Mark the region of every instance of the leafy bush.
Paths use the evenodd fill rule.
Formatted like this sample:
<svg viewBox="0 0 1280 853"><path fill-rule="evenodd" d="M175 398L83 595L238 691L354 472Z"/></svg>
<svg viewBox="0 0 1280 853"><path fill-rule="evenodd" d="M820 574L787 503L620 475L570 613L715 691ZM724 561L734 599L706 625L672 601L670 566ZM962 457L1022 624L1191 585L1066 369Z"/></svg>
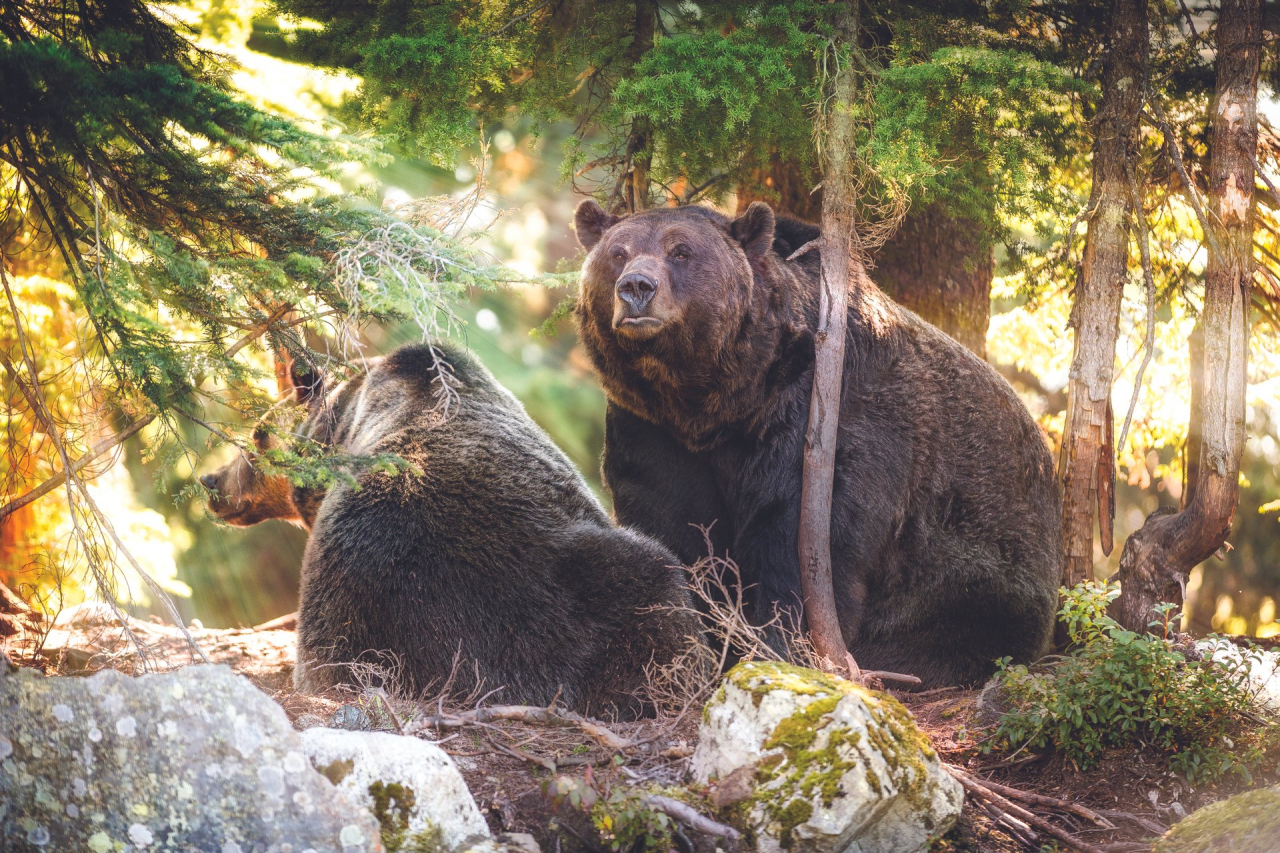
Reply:
<svg viewBox="0 0 1280 853"><path fill-rule="evenodd" d="M1086 583L1066 592L1060 614L1073 644L1068 656L1056 656L1029 667L1000 662L1001 699L1011 707L1000 719L985 749L1058 749L1083 770L1089 768L1110 748L1149 748L1167 757L1170 768L1193 782L1213 781L1231 772L1251 781L1251 773L1278 744L1273 728L1260 719L1247 678L1248 667L1258 653L1244 655L1234 664L1201 659L1190 644L1179 643L1170 626L1173 604L1160 607L1162 620L1151 623L1152 633L1140 634L1125 630L1105 613L1119 589L1104 583Z"/></svg>
<svg viewBox="0 0 1280 853"><path fill-rule="evenodd" d="M649 790L610 784L608 780L596 776L589 766L584 778L557 776L548 782L547 794L556 807L565 804L588 815L604 846L616 853L671 850L673 843L671 818L648 803Z"/></svg>

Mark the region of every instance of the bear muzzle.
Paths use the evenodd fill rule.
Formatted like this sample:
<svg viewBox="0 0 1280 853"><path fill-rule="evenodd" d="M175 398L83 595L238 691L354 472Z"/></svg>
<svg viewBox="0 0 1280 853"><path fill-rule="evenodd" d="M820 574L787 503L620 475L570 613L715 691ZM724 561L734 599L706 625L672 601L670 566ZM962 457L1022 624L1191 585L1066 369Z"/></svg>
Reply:
<svg viewBox="0 0 1280 853"><path fill-rule="evenodd" d="M614 287L612 326L616 332L629 338L643 340L654 336L665 325L663 292L664 283L661 276L634 263L619 277Z"/></svg>

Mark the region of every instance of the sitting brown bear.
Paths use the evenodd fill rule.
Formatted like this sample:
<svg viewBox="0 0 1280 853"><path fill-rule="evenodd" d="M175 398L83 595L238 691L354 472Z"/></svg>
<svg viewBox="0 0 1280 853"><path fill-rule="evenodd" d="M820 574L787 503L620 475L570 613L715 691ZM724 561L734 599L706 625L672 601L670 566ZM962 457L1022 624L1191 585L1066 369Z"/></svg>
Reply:
<svg viewBox="0 0 1280 853"><path fill-rule="evenodd" d="M798 536L803 447L812 383L820 269L819 251L788 257L820 234L816 225L776 217L766 204L754 203L736 220L699 206L658 209L616 218L588 200L576 210L576 235L587 250L577 312L581 336L609 397L603 470L619 522L653 535L689 564L705 550L697 525L711 524L716 547L736 560L754 598L754 619L764 624L778 608L800 611ZM926 687L977 682L991 673L998 657L1031 660L1044 650L1053 623L1059 574L1060 503L1050 455L1041 431L1007 383L986 363L873 287L851 291L831 526L833 581L845 640L861 666L917 675Z"/></svg>
<svg viewBox="0 0 1280 853"><path fill-rule="evenodd" d="M455 689L475 686L502 687L503 700L547 704L556 697L568 707L599 714L614 707L627 716L643 712L635 697L649 664L670 662L697 632L678 560L665 548L643 535L614 526L573 465L506 390L468 354L447 344L408 346L372 363L366 372L329 390L312 377L294 383L310 412L301 432L309 439L353 455L396 454L422 473L364 473L358 488L339 484L325 493L292 488L282 477L263 476L246 455L201 481L216 493L209 503L214 514L235 526L281 517L312 530L303 561L296 686L313 692L350 679L347 665L373 652L390 652L400 661L400 687L413 694L444 683L459 649L464 662L455 676ZM447 414L438 412L443 381L457 394ZM260 430L255 438L265 447L269 437Z"/></svg>

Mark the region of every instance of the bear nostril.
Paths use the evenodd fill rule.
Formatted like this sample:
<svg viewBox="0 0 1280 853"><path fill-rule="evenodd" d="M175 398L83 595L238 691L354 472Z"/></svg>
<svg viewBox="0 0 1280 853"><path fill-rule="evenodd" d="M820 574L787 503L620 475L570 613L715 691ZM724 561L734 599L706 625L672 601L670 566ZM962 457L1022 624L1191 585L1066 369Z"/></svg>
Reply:
<svg viewBox="0 0 1280 853"><path fill-rule="evenodd" d="M631 273L622 277L618 282L616 288L619 298L634 309L638 311L645 308L656 292L657 286L653 280L641 273Z"/></svg>
<svg viewBox="0 0 1280 853"><path fill-rule="evenodd" d="M206 488L212 490L216 490L217 481L214 474L204 474L199 479L200 483Z"/></svg>

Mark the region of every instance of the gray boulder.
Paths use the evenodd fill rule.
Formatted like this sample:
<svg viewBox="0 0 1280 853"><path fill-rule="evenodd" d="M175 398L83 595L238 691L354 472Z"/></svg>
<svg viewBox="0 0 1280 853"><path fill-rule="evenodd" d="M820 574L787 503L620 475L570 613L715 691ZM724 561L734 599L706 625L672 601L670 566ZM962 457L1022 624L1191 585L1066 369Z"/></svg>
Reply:
<svg viewBox="0 0 1280 853"><path fill-rule="evenodd" d="M787 850L808 853L914 853L925 850L957 821L963 800L962 786L948 774L907 710L891 697L815 671L780 663L751 662L735 666L705 709L691 769L698 782L714 785L712 798L734 803L738 822L751 831L759 853ZM721 788L744 788L717 799Z"/></svg>
<svg viewBox="0 0 1280 853"><path fill-rule="evenodd" d="M392 849L454 851L487 841L491 833L452 758L436 745L417 738L388 733L353 731L315 727L300 733L303 749L313 765L356 805L371 810L382 825L386 845Z"/></svg>
<svg viewBox="0 0 1280 853"><path fill-rule="evenodd" d="M381 853L383 847L374 816L352 804L311 765L283 710L245 679L223 666L201 666L134 678L109 670L85 678L45 677L29 669L9 674L0 666L0 849L8 853L196 851L207 853Z"/></svg>

